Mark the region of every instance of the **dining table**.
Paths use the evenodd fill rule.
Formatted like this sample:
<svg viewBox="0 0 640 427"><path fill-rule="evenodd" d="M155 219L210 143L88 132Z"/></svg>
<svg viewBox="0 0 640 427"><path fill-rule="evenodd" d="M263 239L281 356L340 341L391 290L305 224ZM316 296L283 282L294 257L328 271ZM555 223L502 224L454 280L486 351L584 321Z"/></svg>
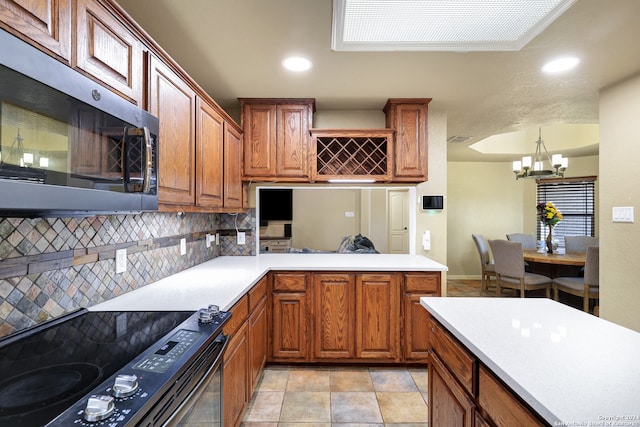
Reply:
<svg viewBox="0 0 640 427"><path fill-rule="evenodd" d="M563 276L573 276L579 273L580 269L585 266L586 257L586 253L582 252L551 253L543 252L539 252L535 250L523 250L524 259L529 265L530 272L547 275L552 278Z"/></svg>

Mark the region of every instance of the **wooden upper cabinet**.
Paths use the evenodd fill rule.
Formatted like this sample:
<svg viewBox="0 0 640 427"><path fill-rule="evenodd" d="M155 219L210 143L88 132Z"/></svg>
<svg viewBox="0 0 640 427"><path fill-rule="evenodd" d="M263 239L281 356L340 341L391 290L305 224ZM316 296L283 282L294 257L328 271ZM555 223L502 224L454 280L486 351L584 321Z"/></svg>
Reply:
<svg viewBox="0 0 640 427"><path fill-rule="evenodd" d="M225 125L223 117L206 101L199 97L196 102L197 108L196 173L196 202L197 206L222 207L224 194L223 189L223 161Z"/></svg>
<svg viewBox="0 0 640 427"><path fill-rule="evenodd" d="M61 59L65 63L70 64L71 58L71 29L72 15L71 0L0 0L0 26L28 41L34 45Z"/></svg>
<svg viewBox="0 0 640 427"><path fill-rule="evenodd" d="M142 42L135 37L130 31L105 8L95 0L77 0L75 23L76 27L74 42L76 47L74 66L84 71L110 87L138 106L143 106L143 89L144 75L143 60L144 50Z"/></svg>
<svg viewBox="0 0 640 427"><path fill-rule="evenodd" d="M159 140L159 204L195 205L195 181L194 177L195 169L195 131L196 93L181 78L166 65L155 57L151 55L150 64L149 103L149 112L159 118L160 123Z"/></svg>
<svg viewBox="0 0 640 427"><path fill-rule="evenodd" d="M226 121L224 129L224 202L223 204L225 208L232 208L243 209L244 199L244 189L242 181L242 133L235 125Z"/></svg>
<svg viewBox="0 0 640 427"><path fill-rule="evenodd" d="M242 113L242 127L244 135L244 177L248 179L256 178L261 180L278 179L286 179L292 181L307 181L310 175L309 166L309 130L312 124L312 117L316 102L312 99L290 99L240 98Z"/></svg>
<svg viewBox="0 0 640 427"><path fill-rule="evenodd" d="M384 108L386 119L386 127L395 129L393 180L399 182L419 182L428 180L428 103L432 100L429 98L397 98L388 100Z"/></svg>
<svg viewBox="0 0 640 427"><path fill-rule="evenodd" d="M249 104L245 101L241 100L242 110L242 124L244 135L244 173L245 177L271 177L275 176L276 105L274 104Z"/></svg>

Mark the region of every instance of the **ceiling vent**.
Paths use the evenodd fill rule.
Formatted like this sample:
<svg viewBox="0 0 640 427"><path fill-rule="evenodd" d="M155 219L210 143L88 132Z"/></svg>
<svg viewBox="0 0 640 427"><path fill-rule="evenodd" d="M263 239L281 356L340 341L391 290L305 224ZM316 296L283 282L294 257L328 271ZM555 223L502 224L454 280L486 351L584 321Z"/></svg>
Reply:
<svg viewBox="0 0 640 427"><path fill-rule="evenodd" d="M462 143L472 138L469 136L452 136L447 139L448 144L449 143Z"/></svg>
<svg viewBox="0 0 640 427"><path fill-rule="evenodd" d="M332 49L339 51L517 51L521 49L567 10L577 0L503 0L497 1L475 0L333 0Z"/></svg>

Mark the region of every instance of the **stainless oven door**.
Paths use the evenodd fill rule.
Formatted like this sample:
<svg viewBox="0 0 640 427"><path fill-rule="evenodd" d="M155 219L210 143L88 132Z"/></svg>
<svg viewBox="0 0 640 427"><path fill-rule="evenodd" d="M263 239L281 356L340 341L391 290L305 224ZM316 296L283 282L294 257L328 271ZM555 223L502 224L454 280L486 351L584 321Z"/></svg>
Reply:
<svg viewBox="0 0 640 427"><path fill-rule="evenodd" d="M224 353L228 343L228 337L221 335L216 340L224 339L223 347L210 367L207 372L164 425L166 427L198 427L204 425L214 427L223 427L223 366L222 362Z"/></svg>

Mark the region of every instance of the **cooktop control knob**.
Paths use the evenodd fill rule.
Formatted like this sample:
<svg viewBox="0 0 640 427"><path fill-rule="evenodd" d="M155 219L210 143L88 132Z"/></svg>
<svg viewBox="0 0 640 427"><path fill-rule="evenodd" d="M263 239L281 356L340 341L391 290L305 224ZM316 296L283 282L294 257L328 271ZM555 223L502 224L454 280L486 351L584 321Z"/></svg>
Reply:
<svg viewBox="0 0 640 427"><path fill-rule="evenodd" d="M219 315L219 307L215 305L211 305L207 308L200 308L198 321L202 324L208 324L214 322L215 318Z"/></svg>
<svg viewBox="0 0 640 427"><path fill-rule="evenodd" d="M91 422L97 422L109 418L115 410L114 398L112 396L100 395L92 395L88 400L84 413L84 420Z"/></svg>
<svg viewBox="0 0 640 427"><path fill-rule="evenodd" d="M112 393L114 397L119 398L123 398L128 397L136 393L138 389L137 375L131 375L121 374L116 377L114 384L112 388Z"/></svg>

